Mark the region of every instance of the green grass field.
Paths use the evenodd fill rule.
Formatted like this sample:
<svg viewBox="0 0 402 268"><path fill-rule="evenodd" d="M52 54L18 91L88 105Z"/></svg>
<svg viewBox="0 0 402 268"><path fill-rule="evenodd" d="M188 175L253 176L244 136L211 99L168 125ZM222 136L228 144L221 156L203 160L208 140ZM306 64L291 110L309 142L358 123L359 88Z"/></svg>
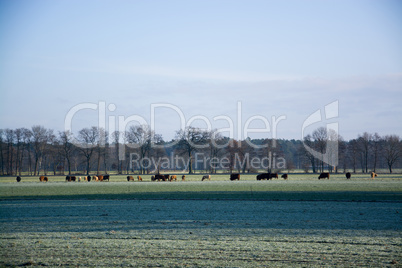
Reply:
<svg viewBox="0 0 402 268"><path fill-rule="evenodd" d="M402 175L381 175L372 181L365 175L357 175L348 180L341 175L333 175L330 180L317 180L318 175L296 174L286 180L255 181L255 175L242 175L241 181L228 181L228 175L214 175L211 181L201 182L201 175L187 176L186 181L168 182L150 182L150 176L143 176L144 182L127 182L126 176L112 176L110 182L65 182L63 177L49 177L49 182L41 184L37 178L24 178L19 184L12 178L0 178L0 267L17 266L118 267L328 267L401 267L402 261Z"/></svg>

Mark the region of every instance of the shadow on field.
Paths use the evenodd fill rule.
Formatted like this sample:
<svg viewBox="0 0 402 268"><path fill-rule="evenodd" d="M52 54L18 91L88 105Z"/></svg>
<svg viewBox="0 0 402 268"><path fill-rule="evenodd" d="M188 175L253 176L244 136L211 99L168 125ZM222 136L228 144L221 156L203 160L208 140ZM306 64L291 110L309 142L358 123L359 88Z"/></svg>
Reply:
<svg viewBox="0 0 402 268"><path fill-rule="evenodd" d="M175 200L240 200L273 201L340 201L344 202L347 201L384 202L388 201L397 202L402 202L402 192L392 192L352 191L337 192L326 191L324 192L310 191L295 192L273 191L204 191L200 192L192 191L170 191L166 192L137 192L133 193L105 194L99 194L49 195L39 195L41 196L32 195L0 197L0 200L89 200Z"/></svg>
<svg viewBox="0 0 402 268"><path fill-rule="evenodd" d="M396 231L400 230L401 212L401 202L340 202L324 201L320 202L308 201L303 202L293 201L259 201L237 200L86 200L4 200L0 202L0 234L11 234L17 232L103 232L108 235L117 231L128 232L139 232L143 235L153 235L152 231L164 232L165 231L174 232L178 230L188 230L188 235L192 232L208 232L208 230L224 230L238 236L240 231L249 233L255 230L257 236L261 230L309 230L313 233L317 230L366 230L370 232L374 231L389 230ZM352 231L349 235L356 235Z"/></svg>

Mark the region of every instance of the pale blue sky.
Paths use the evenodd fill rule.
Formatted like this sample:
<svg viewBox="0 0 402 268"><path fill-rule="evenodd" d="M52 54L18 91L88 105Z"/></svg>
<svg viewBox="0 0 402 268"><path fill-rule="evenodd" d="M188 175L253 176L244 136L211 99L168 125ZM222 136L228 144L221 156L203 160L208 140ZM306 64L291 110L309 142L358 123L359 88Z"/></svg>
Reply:
<svg viewBox="0 0 402 268"><path fill-rule="evenodd" d="M265 117L272 124L272 117L287 116L278 124L276 137L301 139L301 125L309 115L333 101L339 101L339 133L347 139L354 138L363 131L402 135L402 2L385 0L343 1L166 1L83 1L0 0L0 128L30 127L37 123L56 130L63 130L66 115L71 108L82 103L98 103L102 101L116 106L115 111L106 111L111 117L139 115L150 123L151 105L157 103L169 103L181 110L187 121L193 116L202 115L210 120L213 128L227 127L224 121L213 121L214 117L224 115L233 119L237 130L238 102L241 102L243 125L248 118L257 115ZM156 110L156 131L168 140L174 137L174 132L180 128L178 115L171 109ZM73 131L97 124L97 112L87 110L76 114L73 121ZM254 137L272 137L272 133L255 134ZM199 120L194 122L194 126L206 126ZM253 127L261 127L257 119Z"/></svg>

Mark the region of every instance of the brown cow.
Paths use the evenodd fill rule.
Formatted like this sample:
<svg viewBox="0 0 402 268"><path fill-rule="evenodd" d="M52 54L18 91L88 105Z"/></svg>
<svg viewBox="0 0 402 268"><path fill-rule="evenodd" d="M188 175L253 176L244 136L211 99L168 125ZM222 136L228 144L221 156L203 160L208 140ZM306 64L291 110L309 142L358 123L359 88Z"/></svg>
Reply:
<svg viewBox="0 0 402 268"><path fill-rule="evenodd" d="M138 175L137 177L138 181L142 181L142 177Z"/></svg>
<svg viewBox="0 0 402 268"><path fill-rule="evenodd" d="M103 179L103 175L97 175L99 181L103 181L104 177Z"/></svg>
<svg viewBox="0 0 402 268"><path fill-rule="evenodd" d="M185 181L185 175L182 175L182 181Z"/></svg>
<svg viewBox="0 0 402 268"><path fill-rule="evenodd" d="M170 177L170 181L174 181L172 180L177 181L177 176L175 175L171 175Z"/></svg>
<svg viewBox="0 0 402 268"><path fill-rule="evenodd" d="M21 177L19 176L17 176L16 181L19 182L21 181Z"/></svg>
<svg viewBox="0 0 402 268"><path fill-rule="evenodd" d="M271 173L262 173L256 176L257 181L258 180L263 180L267 179L267 180L271 179L270 174Z"/></svg>
<svg viewBox="0 0 402 268"><path fill-rule="evenodd" d="M47 182L48 180L48 178L44 176L40 176L39 178L40 182Z"/></svg>
<svg viewBox="0 0 402 268"><path fill-rule="evenodd" d="M286 180L288 179L288 174L284 174L280 177Z"/></svg>
<svg viewBox="0 0 402 268"><path fill-rule="evenodd" d="M99 179L98 176L93 176L93 180L96 181L100 180Z"/></svg>
<svg viewBox="0 0 402 268"><path fill-rule="evenodd" d="M206 180L210 180L211 178L211 176L209 175L205 175L202 177L202 181Z"/></svg>
<svg viewBox="0 0 402 268"><path fill-rule="evenodd" d="M330 175L329 172L324 172L320 174L318 178L319 179L325 179L325 178L329 179Z"/></svg>
<svg viewBox="0 0 402 268"><path fill-rule="evenodd" d="M230 179L231 181L236 180L240 180L240 174L238 173L234 173L236 174L230 174Z"/></svg>
<svg viewBox="0 0 402 268"><path fill-rule="evenodd" d="M154 179L153 181L166 181L166 177L165 176L167 175L156 174L154 177L153 175ZM151 179L152 181L152 176ZM167 176L169 176L168 174Z"/></svg>
<svg viewBox="0 0 402 268"><path fill-rule="evenodd" d="M270 173L269 177L270 175L270 179L274 178L278 179L279 178L277 173Z"/></svg>
<svg viewBox="0 0 402 268"><path fill-rule="evenodd" d="M127 181L135 181L133 176L127 176Z"/></svg>
<svg viewBox="0 0 402 268"><path fill-rule="evenodd" d="M371 172L371 178L374 179L372 178L377 177L377 174L375 172Z"/></svg>
<svg viewBox="0 0 402 268"><path fill-rule="evenodd" d="M351 173L349 172L348 171L345 175L347 179L350 179L351 177Z"/></svg>

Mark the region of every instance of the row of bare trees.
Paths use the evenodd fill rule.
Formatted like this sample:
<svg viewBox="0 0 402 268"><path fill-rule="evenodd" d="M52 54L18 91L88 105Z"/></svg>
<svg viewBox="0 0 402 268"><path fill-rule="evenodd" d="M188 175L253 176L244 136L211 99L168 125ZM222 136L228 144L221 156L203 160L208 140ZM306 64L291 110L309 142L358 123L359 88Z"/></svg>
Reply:
<svg viewBox="0 0 402 268"><path fill-rule="evenodd" d="M289 171L296 169L303 169L307 172L321 172L325 170L340 172L350 171L366 173L386 168L392 173L394 168L401 168L402 145L401 138L396 135L381 136L377 134L363 133L356 138L348 141L343 140L341 136L324 128L318 128L311 135L307 135L303 141L299 140L246 139L241 141L222 136L218 131L207 131L191 127L178 131L174 140L168 142L164 141L161 135L156 134L146 125L129 127L124 133L120 132L109 133L103 129L95 127L81 129L75 136L69 132L56 132L41 126L34 126L30 129L24 128L14 129L0 129L0 175L37 175L41 172L45 174L100 173L116 172L120 174L136 172L140 173L159 172L160 169L185 170L191 173L200 170L214 173L218 170L244 172L256 172L261 169L254 165L259 158L266 161L259 166L268 171L282 169Z"/></svg>
<svg viewBox="0 0 402 268"><path fill-rule="evenodd" d="M304 143L322 154L332 149L330 144L336 144L337 156L338 163L335 167L329 164L314 156L303 148L300 151L304 157L305 161L305 168L311 167L313 172L322 171L326 168L331 171L332 170L338 171L340 168L344 171L350 169L355 173L359 171L365 173L372 171L376 172L377 168L387 168L391 174L395 165L401 160L402 154L402 145L401 138L396 135L386 135L381 137L377 132L373 134L365 132L354 139L346 141L336 133L328 131L324 128L317 128L311 135L307 135L304 139Z"/></svg>

